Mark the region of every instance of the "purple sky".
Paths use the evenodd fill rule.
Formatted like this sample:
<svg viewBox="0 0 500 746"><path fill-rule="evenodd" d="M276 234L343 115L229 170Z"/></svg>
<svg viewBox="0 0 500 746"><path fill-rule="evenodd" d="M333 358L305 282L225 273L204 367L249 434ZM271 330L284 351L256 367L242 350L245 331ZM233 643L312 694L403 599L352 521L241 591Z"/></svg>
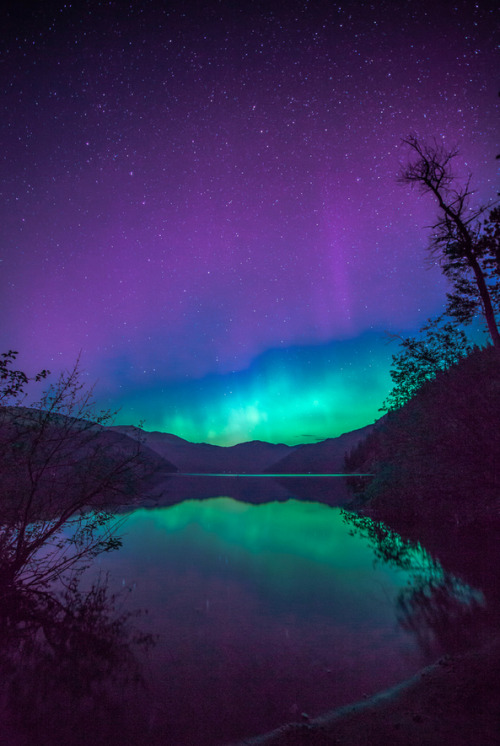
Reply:
<svg viewBox="0 0 500 746"><path fill-rule="evenodd" d="M490 2L250 2L100 3L92 1L72 4L45 2L30 12L14 2L1 28L1 167L2 243L0 249L1 349L19 349L21 363L29 370L48 367L55 372L72 365L80 350L88 381L96 380L99 404L122 407L118 422L139 422L192 439L225 444L255 438L293 442L336 435L372 421L389 387L390 348L384 342L383 331L412 332L442 307L445 292L438 268L427 269L427 229L437 213L433 204L395 181L406 154L400 139L410 132L460 147L462 173L471 170L480 201L494 199L498 188L495 157L498 150L498 15Z"/></svg>

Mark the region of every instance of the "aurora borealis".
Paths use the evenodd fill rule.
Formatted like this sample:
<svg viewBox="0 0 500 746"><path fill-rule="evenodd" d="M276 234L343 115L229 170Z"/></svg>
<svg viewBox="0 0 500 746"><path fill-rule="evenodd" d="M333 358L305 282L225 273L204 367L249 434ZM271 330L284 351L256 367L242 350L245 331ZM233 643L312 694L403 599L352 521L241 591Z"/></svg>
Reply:
<svg viewBox="0 0 500 746"><path fill-rule="evenodd" d="M19 349L19 365L31 372L47 367L55 373L72 366L78 355L100 406L122 409L116 421L224 445L256 438L293 444L337 435L373 421L390 387L389 364L394 348L387 345L383 332L412 333L443 307L445 288L437 267L431 268L425 250L435 205L397 183L397 173L407 154L400 140L410 132L460 148L459 172L472 172L479 202L493 200L498 190L495 159L498 144L498 27L495 3L481 1L303 2L99 2L49 3L8 3L0 26L2 242L0 246L1 350Z"/></svg>

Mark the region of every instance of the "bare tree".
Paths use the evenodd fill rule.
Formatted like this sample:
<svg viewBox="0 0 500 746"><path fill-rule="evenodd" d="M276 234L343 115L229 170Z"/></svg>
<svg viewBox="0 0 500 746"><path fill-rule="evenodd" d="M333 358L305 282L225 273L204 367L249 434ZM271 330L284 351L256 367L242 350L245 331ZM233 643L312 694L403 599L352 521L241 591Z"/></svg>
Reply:
<svg viewBox="0 0 500 746"><path fill-rule="evenodd" d="M84 563L100 552L107 551L121 545L115 533L114 511L119 504L135 502L151 464L143 456L142 445L120 435L107 432L105 427L113 413L96 411L92 399L92 390L87 390L81 382L78 364L70 371L62 374L43 394L39 402L29 407L24 406L25 385L30 381L24 373L12 369L16 354L11 352L3 356L0 374L0 593L20 582L26 588L45 587L79 563Z"/></svg>
<svg viewBox="0 0 500 746"><path fill-rule="evenodd" d="M463 186L452 172L452 161L458 155L458 150L448 150L436 142L431 145L420 142L416 136L411 135L403 141L411 148L413 157L401 172L400 179L403 183L415 185L424 193L430 193L436 198L439 208L439 218L435 226L431 249L439 258L444 273L452 282L453 290L448 296L450 313L460 321L469 321L479 306L483 314L494 346L500 350L500 335L495 315L495 291L491 286L491 278L498 286L498 276L492 271L491 252L491 242L484 240L480 218L489 208L485 207L471 208L470 198L473 193L470 188L470 177Z"/></svg>
<svg viewBox="0 0 500 746"><path fill-rule="evenodd" d="M17 352L0 353L0 680L0 721L9 725L4 737L15 743L40 742L82 743L101 739L102 733L122 733L125 741L137 721L144 733L148 723L132 708L141 692L136 685L141 683L139 649L148 649L155 639L130 625L133 614L121 610L123 596L110 594L106 579L100 576L89 585L89 576L82 575L97 554L117 548L121 543L116 532L124 519L118 516L118 505L134 503L145 485L145 477L162 464L139 443L106 429L113 413L95 410L91 391L82 384L77 364L46 389L38 402L25 407L30 389L49 375L46 370L31 378L15 366Z"/></svg>

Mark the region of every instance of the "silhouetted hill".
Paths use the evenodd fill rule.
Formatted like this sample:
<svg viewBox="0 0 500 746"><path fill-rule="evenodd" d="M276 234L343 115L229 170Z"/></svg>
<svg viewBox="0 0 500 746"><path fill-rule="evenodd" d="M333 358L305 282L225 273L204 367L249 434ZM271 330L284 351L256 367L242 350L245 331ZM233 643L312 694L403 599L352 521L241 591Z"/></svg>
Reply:
<svg viewBox="0 0 500 746"><path fill-rule="evenodd" d="M148 447L164 458L175 464L181 472L194 473L263 473L269 465L295 450L296 447L280 444L275 444L259 441L252 441L227 447L218 446L204 443L192 443L172 434L157 432L147 432L133 426L112 426L110 430L124 434L132 438L140 440Z"/></svg>
<svg viewBox="0 0 500 746"><path fill-rule="evenodd" d="M266 473L294 474L307 473L323 474L328 473L343 473L345 454L351 450L372 431L374 425L368 425L363 428L346 433L336 438L332 438L313 444L305 444L297 447L290 453L266 469Z"/></svg>
<svg viewBox="0 0 500 746"><path fill-rule="evenodd" d="M474 350L470 355L422 386L413 398L397 411L389 412L383 423L353 450L345 461L347 470L376 473L374 479L358 495L361 509L387 522L401 533L405 526L442 522L455 525L499 520L500 489L500 355L493 347Z"/></svg>
<svg viewBox="0 0 500 746"><path fill-rule="evenodd" d="M118 504L160 494L165 480L178 469L150 448L121 433L92 422L34 408L18 407L0 407L0 488L4 497L3 504L4 509L32 492L40 510L56 511L68 501L80 501L89 498L89 504Z"/></svg>

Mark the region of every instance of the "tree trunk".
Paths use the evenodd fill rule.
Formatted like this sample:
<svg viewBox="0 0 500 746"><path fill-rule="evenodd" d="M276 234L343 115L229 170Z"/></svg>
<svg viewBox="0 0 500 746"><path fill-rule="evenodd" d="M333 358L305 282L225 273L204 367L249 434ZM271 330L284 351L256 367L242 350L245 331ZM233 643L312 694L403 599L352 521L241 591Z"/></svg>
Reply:
<svg viewBox="0 0 500 746"><path fill-rule="evenodd" d="M477 287L480 295L483 311L490 335L494 346L500 351L500 335L496 321L490 294L485 281L484 275L475 256L467 257L470 266L474 273Z"/></svg>
<svg viewBox="0 0 500 746"><path fill-rule="evenodd" d="M425 180L426 185L433 192L437 199L441 209L446 216L456 227L457 232L463 248L463 255L474 274L476 285L480 296L483 312L492 341L495 348L500 351L500 333L496 322L495 315L490 293L485 278L484 273L477 258L474 248L474 242L470 232L467 226L461 218L461 214L450 207L444 200L438 187L429 180Z"/></svg>

